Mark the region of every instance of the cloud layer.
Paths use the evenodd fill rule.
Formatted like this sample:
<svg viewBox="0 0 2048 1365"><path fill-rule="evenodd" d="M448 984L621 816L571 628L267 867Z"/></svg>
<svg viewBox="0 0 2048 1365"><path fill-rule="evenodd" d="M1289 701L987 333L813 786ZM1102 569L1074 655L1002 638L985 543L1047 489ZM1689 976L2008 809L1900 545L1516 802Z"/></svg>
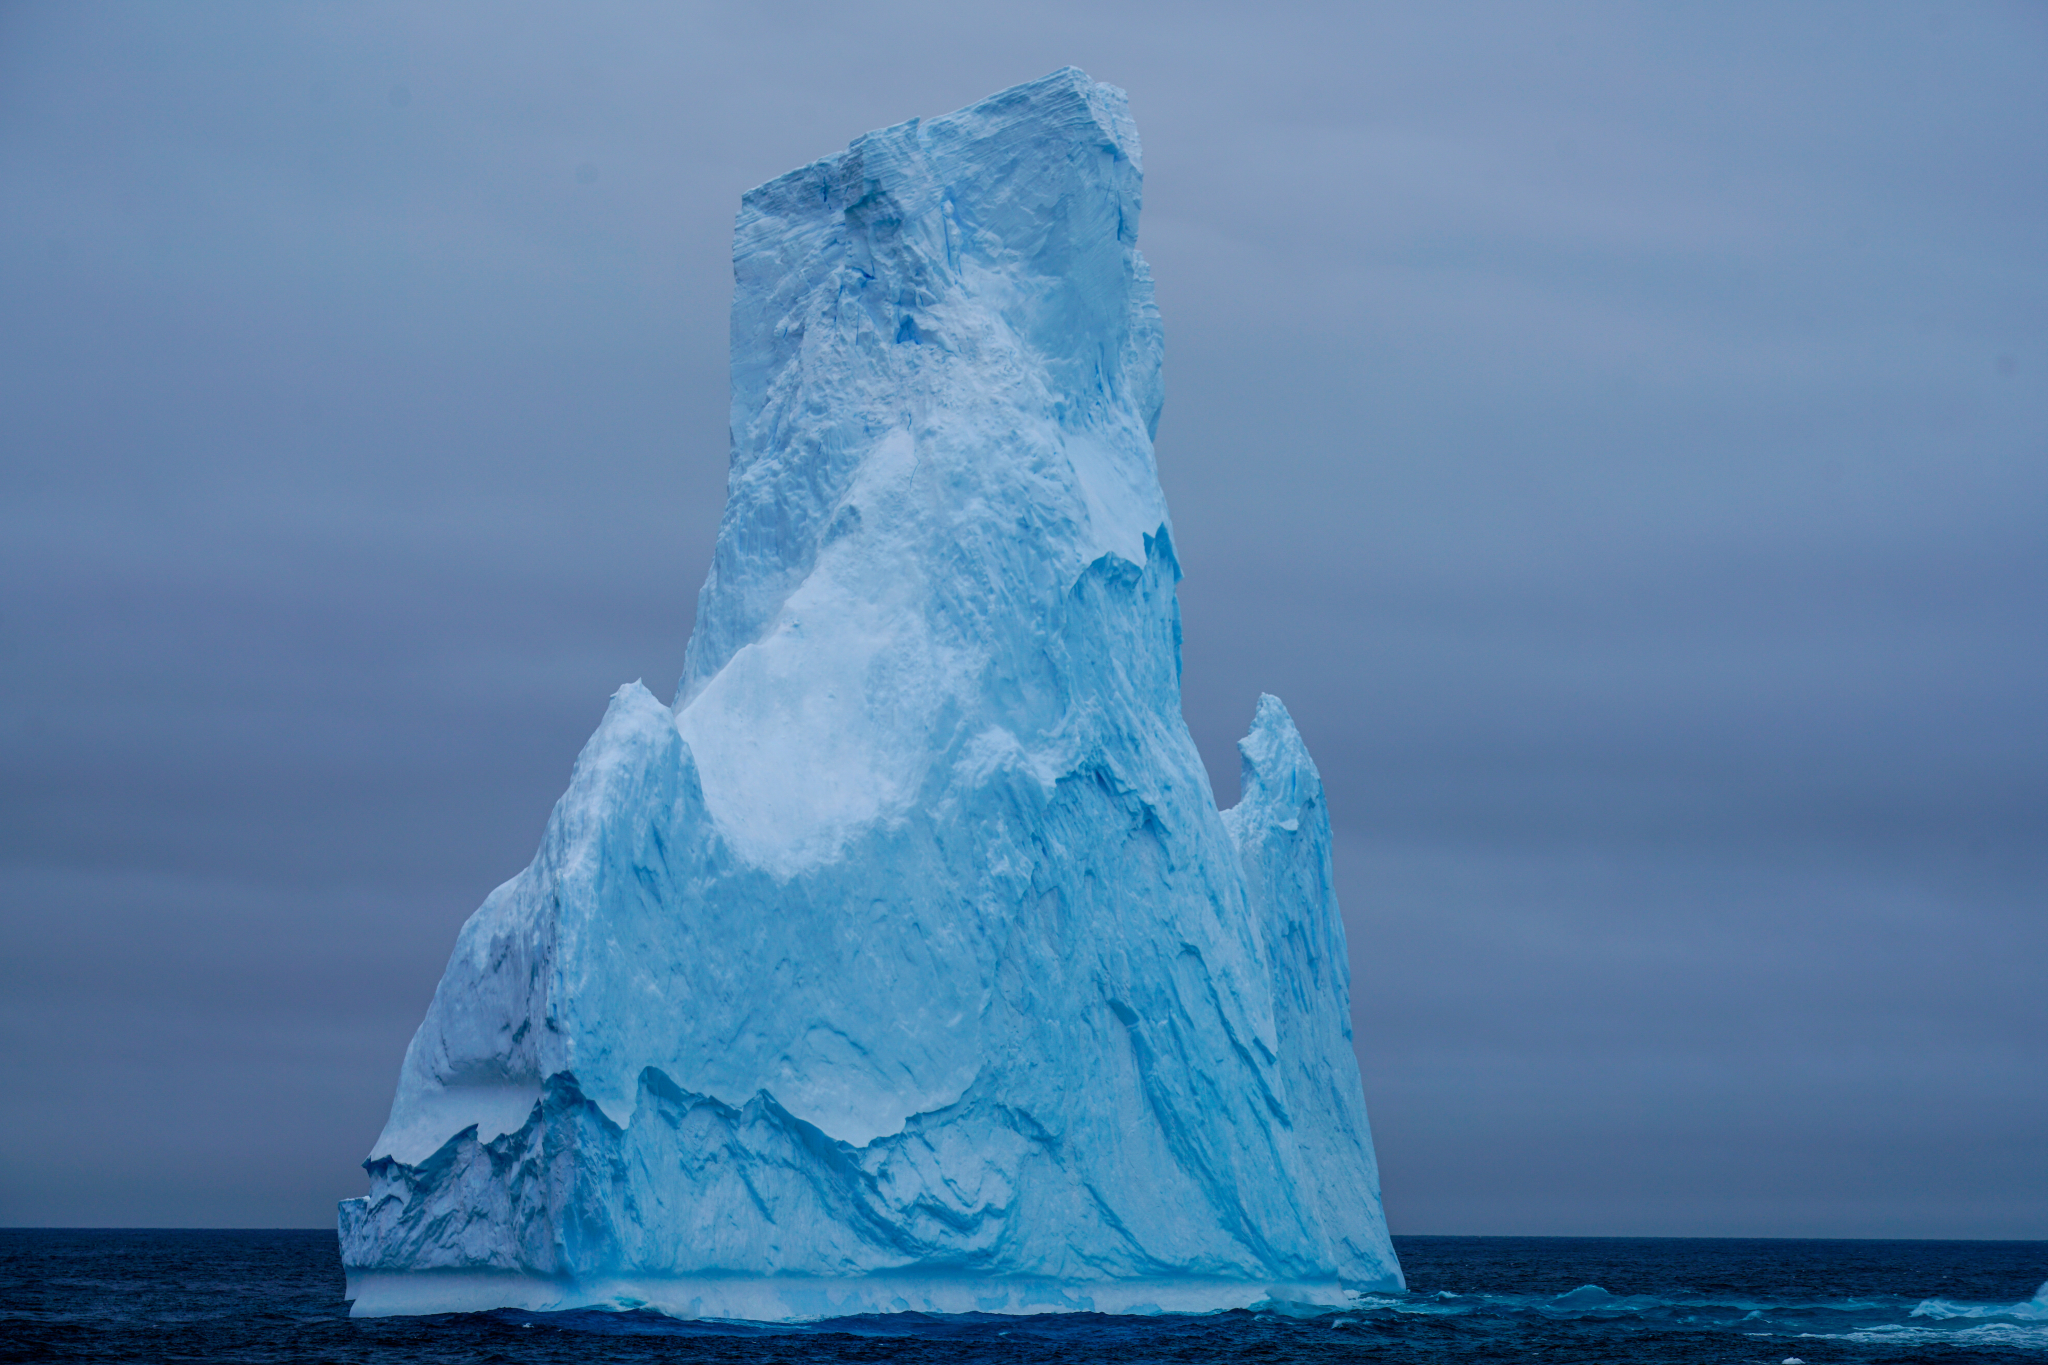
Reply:
<svg viewBox="0 0 2048 1365"><path fill-rule="evenodd" d="M2043 13L2036 6L1370 7L815 5L15 8L0 17L0 413L0 656L6 693L0 999L12 1120L0 1138L0 1223L316 1225L348 1194L459 921L525 859L609 690L634 676L672 687L723 493L728 235L739 192L874 127L947 110L1070 61L1130 90L1148 155L1145 235L1169 335L1160 462L1186 567L1187 713L1225 801L1256 692L1285 697L1329 782L1357 976L1356 1021L1395 1230L1415 1232L2038 1236L2047 1216L2043 887L2048 880L2048 295Z"/></svg>

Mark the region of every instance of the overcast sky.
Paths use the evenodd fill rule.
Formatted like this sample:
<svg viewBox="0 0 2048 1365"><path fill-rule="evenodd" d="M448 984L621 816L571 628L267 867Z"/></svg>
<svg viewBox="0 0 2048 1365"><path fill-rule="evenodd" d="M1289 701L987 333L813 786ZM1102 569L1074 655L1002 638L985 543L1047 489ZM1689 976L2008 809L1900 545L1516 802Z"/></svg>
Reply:
<svg viewBox="0 0 2048 1365"><path fill-rule="evenodd" d="M1186 712L1225 802L1257 692L1287 700L1330 787L1366 1088L1395 1232L2048 1237L2048 7L2037 3L1592 5L947 3L842 5L9 5L0 9L0 1033L0 1224L329 1225L386 1113L401 1056L466 914L528 860L576 753L621 681L673 689L724 492L729 231L740 192L879 126L947 111L1070 62L1129 90L1147 154L1143 234L1167 328L1167 406L1157 449L1185 569Z"/></svg>

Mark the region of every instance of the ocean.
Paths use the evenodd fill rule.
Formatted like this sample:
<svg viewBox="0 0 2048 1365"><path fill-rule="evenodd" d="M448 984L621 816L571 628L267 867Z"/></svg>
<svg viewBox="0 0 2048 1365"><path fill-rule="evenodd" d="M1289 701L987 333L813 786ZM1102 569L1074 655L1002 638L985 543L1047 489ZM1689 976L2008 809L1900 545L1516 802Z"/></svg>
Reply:
<svg viewBox="0 0 2048 1365"><path fill-rule="evenodd" d="M1026 1362L1336 1361L1787 1362L2048 1361L2048 1242L1396 1237L1411 1291L1312 1316L1260 1311L1140 1318L1079 1314L1030 1317L896 1315L852 1318L797 1327L676 1321L638 1312L496 1313L356 1321L348 1319L335 1234L326 1231L0 1230L0 1360L275 1362L981 1361Z"/></svg>

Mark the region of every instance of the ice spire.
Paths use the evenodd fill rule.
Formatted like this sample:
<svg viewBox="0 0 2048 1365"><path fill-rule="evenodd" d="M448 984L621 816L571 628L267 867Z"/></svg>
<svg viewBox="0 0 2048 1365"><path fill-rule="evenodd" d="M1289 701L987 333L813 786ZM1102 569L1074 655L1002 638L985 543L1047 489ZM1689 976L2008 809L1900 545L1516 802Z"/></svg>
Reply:
<svg viewBox="0 0 2048 1365"><path fill-rule="evenodd" d="M732 467L727 507L673 710L636 684L621 689L578 763L533 864L471 917L408 1056L366 1198L342 1205L343 1252L358 1313L642 1303L689 1315L782 1319L879 1310L1206 1309L1398 1286L1348 1027L1348 980L1319 779L1283 707L1264 697L1245 749L1246 800L1220 815L1180 713L1177 564L1151 452L1160 401L1160 327L1138 236L1141 159L1122 93L1069 68L945 117L885 129L745 195L735 234Z"/></svg>

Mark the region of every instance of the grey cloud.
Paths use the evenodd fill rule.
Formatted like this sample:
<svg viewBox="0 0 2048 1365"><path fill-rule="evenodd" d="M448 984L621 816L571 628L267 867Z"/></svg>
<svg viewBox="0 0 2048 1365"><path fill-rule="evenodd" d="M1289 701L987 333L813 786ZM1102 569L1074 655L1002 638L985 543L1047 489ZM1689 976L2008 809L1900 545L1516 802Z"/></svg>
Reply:
<svg viewBox="0 0 2048 1365"><path fill-rule="evenodd" d="M1168 327L1168 402L1158 450L1185 568L1186 711L1224 801L1257 691L1286 698L1329 782L1358 988L1355 1017L1397 1231L2036 1235L2047 1212L2040 1071L2048 808L2048 344L2038 88L2048 29L2037 6L1391 6L880 6L15 7L0 15L0 431L2 973L13 1121L0 1152L0 1222L320 1224L346 1194L460 919L524 860L610 690L633 677L672 687L723 494L728 233L739 192L875 127L948 109L1070 61L1128 88L1147 143L1146 242Z"/></svg>

